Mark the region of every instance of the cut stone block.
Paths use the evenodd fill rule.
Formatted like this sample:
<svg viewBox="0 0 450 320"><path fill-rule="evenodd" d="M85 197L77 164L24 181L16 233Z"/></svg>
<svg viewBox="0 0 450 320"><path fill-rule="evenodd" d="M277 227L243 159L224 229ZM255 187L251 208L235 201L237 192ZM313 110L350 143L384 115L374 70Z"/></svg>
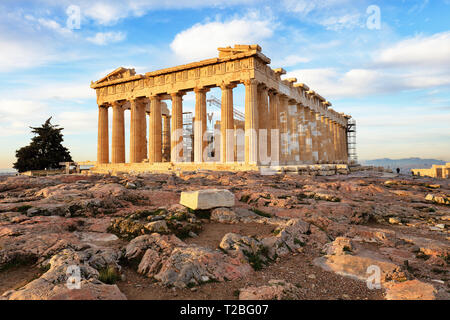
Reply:
<svg viewBox="0 0 450 320"><path fill-rule="evenodd" d="M194 210L203 210L215 208L220 207L232 207L235 203L235 199L234 194L227 190L219 189L208 189L204 190L201 190L189 192L181 192L180 204Z"/></svg>

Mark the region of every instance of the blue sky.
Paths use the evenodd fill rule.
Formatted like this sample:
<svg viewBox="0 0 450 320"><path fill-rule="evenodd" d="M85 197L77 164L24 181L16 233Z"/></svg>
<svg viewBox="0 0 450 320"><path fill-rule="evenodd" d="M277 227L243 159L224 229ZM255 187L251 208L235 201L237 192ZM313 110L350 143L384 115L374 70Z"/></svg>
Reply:
<svg viewBox="0 0 450 320"><path fill-rule="evenodd" d="M119 66L132 67L141 73L217 56L217 46L260 43L264 54L271 58L273 68L284 67L288 72L287 77L296 77L332 102L334 110L351 114L357 121L357 151L360 159L415 157L434 158L450 161L450 0L369 1L327 0L312 1L298 0L260 1L256 0L166 1L127 0L115 1L93 0L69 1L37 0L33 1L2 0L0 6L0 168L10 168L15 160L15 150L29 143L31 136L28 126L38 126L50 116L65 129L65 143L75 160L96 160L97 107L94 91L89 88L90 81L99 79ZM67 9L75 4L80 10L80 29L72 29ZM379 28L369 27L373 12L367 9L372 6L379 8L381 18ZM240 109L243 105L243 89L237 88L235 102ZM193 95L186 95L185 108L192 111L194 102ZM213 90L208 94L220 97L220 90Z"/></svg>

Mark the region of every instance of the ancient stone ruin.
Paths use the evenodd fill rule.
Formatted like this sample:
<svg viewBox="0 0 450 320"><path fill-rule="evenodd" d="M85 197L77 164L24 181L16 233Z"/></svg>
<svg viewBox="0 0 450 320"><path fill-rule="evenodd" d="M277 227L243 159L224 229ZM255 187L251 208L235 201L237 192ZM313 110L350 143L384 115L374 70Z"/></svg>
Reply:
<svg viewBox="0 0 450 320"><path fill-rule="evenodd" d="M351 117L330 108L331 103L304 84L293 78L281 80L281 76L287 72L283 69L272 69L269 65L271 60L262 53L259 45L237 45L233 47L219 48L219 57L147 73L143 75L136 74L134 69L119 68L91 85L96 91L99 110L97 164L93 172L124 171L172 170L177 167L186 170L199 168L217 170L257 170L262 167L279 168L283 166L301 166L317 164L346 165L349 159L347 128ZM221 109L221 120L216 123L212 138L207 134L207 104L206 93L213 87L222 88ZM195 113L192 120L191 146L186 148L186 133L184 129L183 95L190 91L195 91ZM245 115L233 108L233 89L240 84L245 84ZM125 163L125 129L124 112L127 108L131 111L129 153L130 163ZM108 113L111 106L113 114L111 160L109 154ZM172 100L171 113L163 100ZM147 137L147 113L150 117Z"/></svg>

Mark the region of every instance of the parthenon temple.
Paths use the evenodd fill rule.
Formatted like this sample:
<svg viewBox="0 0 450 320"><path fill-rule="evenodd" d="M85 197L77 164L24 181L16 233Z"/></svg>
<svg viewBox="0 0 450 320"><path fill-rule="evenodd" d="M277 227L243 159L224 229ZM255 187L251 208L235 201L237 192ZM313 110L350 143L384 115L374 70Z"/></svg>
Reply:
<svg viewBox="0 0 450 320"><path fill-rule="evenodd" d="M200 168L222 170L253 170L265 167L298 166L322 164L347 165L349 158L348 125L352 117L333 110L329 101L303 83L298 83L296 78L281 79L287 73L283 68L274 69L270 67L271 60L263 54L260 45L237 45L233 47L219 48L219 57L146 73L145 75L137 74L134 69L119 68L97 81L91 83L91 88L96 89L98 108L98 146L96 170L138 171L181 168ZM220 121L216 121L213 132L207 129L207 92L216 87L221 88ZM183 96L190 91L195 92L195 111L191 118L192 130L187 134L188 127L184 119L190 115L183 111ZM245 85L245 112L241 113L234 107L233 90L239 84ZM130 109L129 163L126 163L125 132L125 112ZM110 158L110 147L108 114L112 108L112 142ZM171 100L171 110L163 100Z"/></svg>

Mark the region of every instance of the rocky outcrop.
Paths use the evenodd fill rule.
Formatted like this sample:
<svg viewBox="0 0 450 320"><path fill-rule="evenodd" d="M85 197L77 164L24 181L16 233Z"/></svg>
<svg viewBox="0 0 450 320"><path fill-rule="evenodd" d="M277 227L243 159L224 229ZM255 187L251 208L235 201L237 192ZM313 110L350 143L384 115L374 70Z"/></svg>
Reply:
<svg viewBox="0 0 450 320"><path fill-rule="evenodd" d="M187 245L173 235L169 236L163 236L155 233L134 238L126 248L125 258L131 259L141 259L138 268L138 272L159 281L164 285L168 286L185 287L192 286L211 281L224 281L233 280L241 278L250 272L251 268L246 262L239 259L228 256L217 250L213 250L193 245Z"/></svg>
<svg viewBox="0 0 450 320"><path fill-rule="evenodd" d="M109 249L99 249L89 248L83 251L75 251L71 249L65 249L60 252L41 264L42 266L50 268L41 277L29 283L23 287L17 290L12 290L3 294L2 298L12 300L34 300L67 299L76 296L80 298L113 299L125 299L125 295L121 294L117 286L111 285L107 285L98 280L100 270L110 266L120 270L120 266L117 263L121 256L120 251ZM78 268L81 292L70 292L73 290L79 290L68 287L68 280L73 274L70 268Z"/></svg>

